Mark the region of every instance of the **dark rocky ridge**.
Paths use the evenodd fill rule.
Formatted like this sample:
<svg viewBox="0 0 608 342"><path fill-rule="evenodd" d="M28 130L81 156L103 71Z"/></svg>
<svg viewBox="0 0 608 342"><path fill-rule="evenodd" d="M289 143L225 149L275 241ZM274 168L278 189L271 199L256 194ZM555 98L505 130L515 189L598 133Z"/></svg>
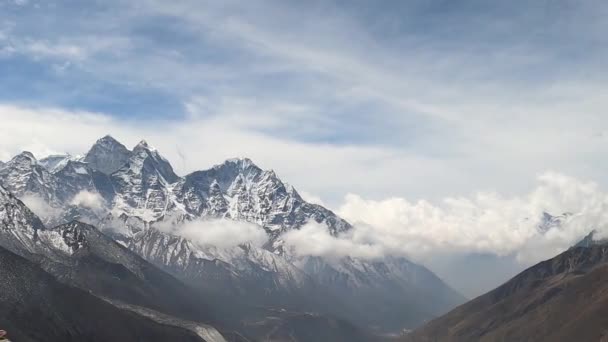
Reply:
<svg viewBox="0 0 608 342"><path fill-rule="evenodd" d="M405 341L581 341L608 341L608 245L593 245L589 247L575 247L549 260L540 263L524 271L500 287L461 306L407 335Z"/></svg>

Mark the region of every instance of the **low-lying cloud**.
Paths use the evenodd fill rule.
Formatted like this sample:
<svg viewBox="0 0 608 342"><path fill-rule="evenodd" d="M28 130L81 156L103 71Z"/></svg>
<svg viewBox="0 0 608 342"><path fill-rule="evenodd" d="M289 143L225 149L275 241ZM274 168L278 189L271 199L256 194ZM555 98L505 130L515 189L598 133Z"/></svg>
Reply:
<svg viewBox="0 0 608 342"><path fill-rule="evenodd" d="M310 223L298 230L293 230L283 234L282 238L286 246L298 255L305 256L316 256L335 259L346 256L363 258L368 259L376 259L382 257L384 253L384 249L381 244L377 244L372 241L367 242L360 238L359 234L361 229L354 229L338 236L332 236L325 225L314 223Z"/></svg>
<svg viewBox="0 0 608 342"><path fill-rule="evenodd" d="M33 194L26 194L20 197L20 200L35 214L39 217L46 221L53 221L62 215L62 210L58 208L53 207L44 199L40 196Z"/></svg>
<svg viewBox="0 0 608 342"><path fill-rule="evenodd" d="M106 207L106 202L102 196L98 193L84 190L74 196L71 202L71 206L72 205L78 206L90 209L97 212L104 210Z"/></svg>
<svg viewBox="0 0 608 342"><path fill-rule="evenodd" d="M183 237L201 246L213 246L221 248L229 248L248 243L257 246L261 246L268 241L268 237L264 229L258 225L250 223L234 221L225 219L208 220L198 219L200 220L189 221L179 224L175 224L159 222L155 227L164 232Z"/></svg>
<svg viewBox="0 0 608 342"><path fill-rule="evenodd" d="M357 195L349 194L337 213L355 224L355 233L351 234L354 244L379 245L384 254L401 254L423 259L439 254L453 254L476 253L504 256L513 255L522 263L530 263L554 256L571 246L595 228L599 232L598 236L608 235L608 195L600 190L595 183L585 182L556 173L546 173L539 176L537 187L523 196L506 197L494 192L480 192L469 198L447 198L437 204L424 201L410 202L402 197L377 201L364 199ZM544 232L539 227L545 212L557 215L572 213L568 219Z"/></svg>

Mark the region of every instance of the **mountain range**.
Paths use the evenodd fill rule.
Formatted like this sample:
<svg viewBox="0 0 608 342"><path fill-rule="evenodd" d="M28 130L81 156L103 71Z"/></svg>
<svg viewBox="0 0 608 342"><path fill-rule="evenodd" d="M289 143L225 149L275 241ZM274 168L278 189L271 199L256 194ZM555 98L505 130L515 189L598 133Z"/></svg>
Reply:
<svg viewBox="0 0 608 342"><path fill-rule="evenodd" d="M209 169L178 177L168 160L144 140L130 150L109 135L98 140L84 156L54 155L38 159L26 151L0 165L3 211L0 241L8 256L35 269L31 274L50 274L53 281L81 290L112 305L114 309L151 320L156 324L168 324L185 334L195 332L199 336L231 336L235 340L243 339L316 341L322 336L334 340L370 340L370 336L414 327L464 302L464 298L426 268L400 256L366 260L346 256L338 259L299 255L285 244L282 235L311 223L322 225L334 237L353 228L351 224L324 207L306 202L292 186L282 181L273 170L262 170L247 158L230 159ZM211 245L178 233L175 227L195 223L197 229L204 229L214 222L246 223L263 229L267 241L261 245L249 242L228 246Z"/></svg>
<svg viewBox="0 0 608 342"><path fill-rule="evenodd" d="M334 236L349 232L354 226L325 207L306 202L293 186L283 182L274 171L262 169L246 158L230 159L211 168L180 176L157 150L143 140L130 150L109 135L98 140L84 156L54 155L39 159L24 151L0 166L0 327L10 331L12 338L19 341L146 341L154 339L215 342L234 341L408 341L608 341L608 287L608 242L594 231L561 255L534 265L497 288L466 303L464 298L423 266L402 257L386 255L382 258L328 257L298 254L283 238L285 234L314 223ZM261 233L264 241L206 241L204 231L228 229L234 224ZM555 217L545 212L537 228L542 235L558 228L573 216L569 212Z"/></svg>

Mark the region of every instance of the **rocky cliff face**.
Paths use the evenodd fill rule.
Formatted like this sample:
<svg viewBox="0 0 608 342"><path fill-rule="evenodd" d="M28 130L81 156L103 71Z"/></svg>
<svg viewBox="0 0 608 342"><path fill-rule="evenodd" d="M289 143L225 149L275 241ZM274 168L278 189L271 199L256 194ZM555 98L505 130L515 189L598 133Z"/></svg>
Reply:
<svg viewBox="0 0 608 342"><path fill-rule="evenodd" d="M133 153L126 148L126 147L112 137L108 135L96 141L95 143L85 156L83 161L90 165L92 169L94 169L109 175L116 171L126 164L126 163Z"/></svg>

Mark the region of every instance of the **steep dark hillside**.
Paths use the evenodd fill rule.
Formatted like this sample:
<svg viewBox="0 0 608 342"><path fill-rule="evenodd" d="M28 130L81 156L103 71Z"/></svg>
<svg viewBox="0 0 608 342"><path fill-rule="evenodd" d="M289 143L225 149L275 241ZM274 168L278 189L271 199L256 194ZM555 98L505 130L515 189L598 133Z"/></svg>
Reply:
<svg viewBox="0 0 608 342"><path fill-rule="evenodd" d="M405 341L608 341L608 245L596 245L588 248L576 247L569 250L552 259L540 263L524 271L500 287L461 306L420 328L405 337Z"/></svg>
<svg viewBox="0 0 608 342"><path fill-rule="evenodd" d="M193 333L184 329L162 325L130 312L122 310L82 290L62 284L53 277L31 262L5 249L0 246L0 327L9 332L12 339L19 342L38 341L53 342L88 341L92 342L123 341L150 341L154 340L173 341L204 341Z"/></svg>

